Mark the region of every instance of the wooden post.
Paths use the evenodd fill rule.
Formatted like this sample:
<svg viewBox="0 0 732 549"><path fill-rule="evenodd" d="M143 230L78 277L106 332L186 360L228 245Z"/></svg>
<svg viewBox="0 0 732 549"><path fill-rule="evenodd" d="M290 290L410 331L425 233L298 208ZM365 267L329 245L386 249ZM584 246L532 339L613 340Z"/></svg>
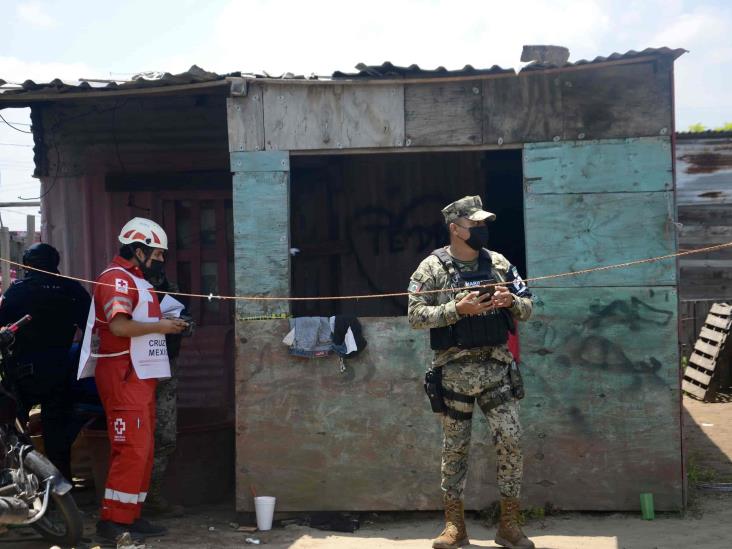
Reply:
<svg viewBox="0 0 732 549"><path fill-rule="evenodd" d="M7 227L0 228L0 256L4 259L10 259L10 233ZM3 293L9 288L11 280L10 279L10 264L4 261L0 266L0 274L2 277L2 289Z"/></svg>
<svg viewBox="0 0 732 549"><path fill-rule="evenodd" d="M33 245L35 241L35 215L27 215L27 228L25 244L26 249Z"/></svg>

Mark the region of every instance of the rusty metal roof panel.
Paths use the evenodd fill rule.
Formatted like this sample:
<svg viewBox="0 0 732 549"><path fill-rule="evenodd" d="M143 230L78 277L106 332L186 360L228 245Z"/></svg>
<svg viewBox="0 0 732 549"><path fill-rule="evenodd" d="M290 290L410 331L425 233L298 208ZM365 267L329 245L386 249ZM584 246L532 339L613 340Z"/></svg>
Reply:
<svg viewBox="0 0 732 549"><path fill-rule="evenodd" d="M591 60L584 59L567 63L561 66L553 65L549 64L535 63L530 64L521 69L522 72L555 68L562 68L627 60L643 57L659 57L670 56L675 60L688 51L682 48L678 48L674 49L665 47L659 48L647 48L641 51L630 50L624 53L613 53L607 57L599 56Z"/></svg>

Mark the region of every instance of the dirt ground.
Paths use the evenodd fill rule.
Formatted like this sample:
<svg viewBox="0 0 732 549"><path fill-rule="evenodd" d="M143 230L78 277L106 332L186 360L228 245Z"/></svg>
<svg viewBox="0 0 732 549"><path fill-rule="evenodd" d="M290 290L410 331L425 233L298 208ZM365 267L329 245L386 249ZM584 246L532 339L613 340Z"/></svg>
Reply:
<svg viewBox="0 0 732 549"><path fill-rule="evenodd" d="M688 473L692 478L688 510L684 513L659 513L654 521L642 521L639 514L603 513L563 513L540 520L530 520L524 529L539 549L686 549L690 547L708 549L732 549L732 493L713 493L699 490L693 487L697 481L732 481L732 402L702 403L687 398L684 417L686 450L691 460ZM189 548L216 549L245 547L247 537L258 539L271 549L406 549L431 547L430 540L441 531L441 517L437 513L381 514L362 514L361 527L355 534L330 533L294 524L278 527L270 532L250 534L237 531L233 523L236 515L230 504L190 509L186 517L162 521L171 531L165 538L147 540L147 549ZM17 530L0 537L0 549L46 549L50 546L31 531ZM492 542L496 528L485 524L475 516L468 516L468 529L473 547L498 547ZM87 537L80 547L89 548L96 546L93 536L95 517L91 491L78 495L87 516Z"/></svg>

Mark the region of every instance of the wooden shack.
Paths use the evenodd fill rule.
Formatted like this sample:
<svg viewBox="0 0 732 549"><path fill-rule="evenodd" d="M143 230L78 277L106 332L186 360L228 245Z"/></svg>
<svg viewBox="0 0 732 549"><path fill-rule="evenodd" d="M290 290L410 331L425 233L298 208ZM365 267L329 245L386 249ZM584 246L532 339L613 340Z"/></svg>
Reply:
<svg viewBox="0 0 732 549"><path fill-rule="evenodd" d="M98 254L66 267L88 276L99 267L120 218L135 212L160 216L189 246L173 256L184 289L217 295L304 297L353 296L405 291L410 274L421 259L446 240L439 208L465 194L479 194L498 218L491 228L492 247L506 255L527 277L540 277L668 254L677 250L673 149L673 62L683 51L662 48L557 66L530 65L519 72L497 68L429 71L384 65L326 79L256 77L238 74L178 85L65 91L66 99L29 89L0 99L0 104L31 104L45 195L44 212L54 222L43 233L67 255L92 243ZM211 356L199 377L194 365L184 368L185 394L195 404L226 406L226 392L225 357L226 341L235 346L232 413L236 422L236 503L238 511L252 510L250 487L278 497L278 510L423 510L440 508L439 475L440 427L422 392L422 375L430 359L428 334L408 327L405 298L306 301L237 301L233 324L224 301L201 301L199 315L213 314L209 339L196 339L200 362ZM653 492L658 510L680 509L684 503L684 471L680 417L677 264L671 260L534 282L535 316L519 329L527 398L522 402L525 460L524 498L531 504L590 510L638 509L640 492ZM360 317L369 346L341 372L335 357L309 360L290 356L282 340L290 328L280 316L325 316L349 313ZM494 459L484 420L476 417L467 500L468 508L481 508L497 498ZM62 113L71 124L60 133L52 118L73 107L82 110ZM232 325L230 341L221 339Z"/></svg>

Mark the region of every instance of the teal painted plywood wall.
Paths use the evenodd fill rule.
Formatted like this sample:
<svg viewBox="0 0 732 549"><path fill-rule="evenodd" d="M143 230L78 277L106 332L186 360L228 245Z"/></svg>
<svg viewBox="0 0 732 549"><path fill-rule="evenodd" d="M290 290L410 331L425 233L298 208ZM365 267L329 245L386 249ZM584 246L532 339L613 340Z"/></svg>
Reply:
<svg viewBox="0 0 732 549"><path fill-rule="evenodd" d="M280 151L262 152L237 152L231 154L231 164L233 175L233 195L235 258L235 287L238 295L270 297L275 296L290 296L289 266L289 153ZM254 316L289 313L288 301L237 301L237 315L242 316Z"/></svg>
<svg viewBox="0 0 732 549"><path fill-rule="evenodd" d="M523 410L527 441L540 437L546 447L528 458L527 477L557 474L551 463L554 459L566 463L571 473L555 484L558 479L547 478L545 484L554 488L572 483L572 490L592 500L614 498L619 509L632 504L640 491L653 492L666 508L680 508L683 504L682 453L681 449L676 264L674 259L583 275L536 281L531 284L535 294L535 315L521 330L523 366L529 388ZM524 151L525 213L528 277L536 277L669 254L676 250L675 211L672 191L671 150L668 137L527 145ZM541 416L534 416L536 408L543 410Z"/></svg>

